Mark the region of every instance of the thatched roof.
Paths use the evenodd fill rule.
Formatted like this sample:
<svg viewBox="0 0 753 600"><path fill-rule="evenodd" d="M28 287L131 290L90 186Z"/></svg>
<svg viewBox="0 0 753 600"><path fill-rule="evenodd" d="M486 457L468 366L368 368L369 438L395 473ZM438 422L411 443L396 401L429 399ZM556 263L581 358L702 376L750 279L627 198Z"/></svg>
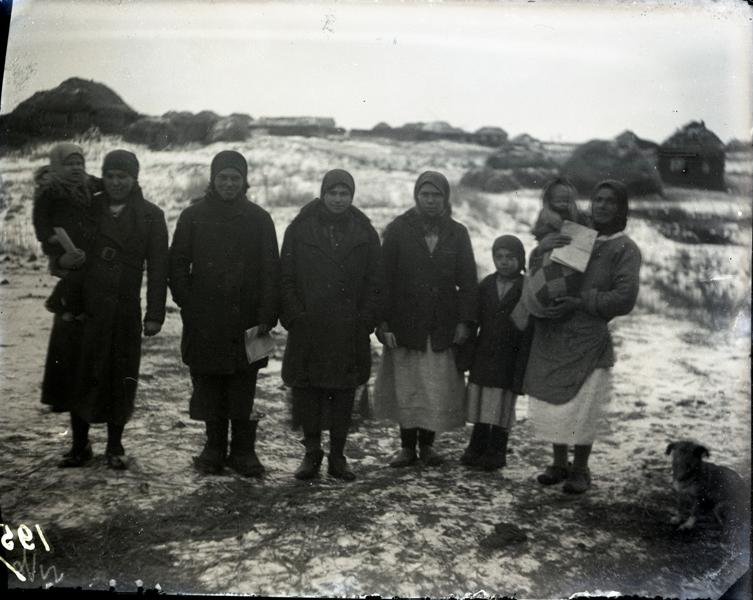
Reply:
<svg viewBox="0 0 753 600"><path fill-rule="evenodd" d="M659 145L652 141L641 138L630 130L626 130L615 138L615 142L622 146L634 145L643 150L654 150L658 149Z"/></svg>
<svg viewBox="0 0 753 600"><path fill-rule="evenodd" d="M694 121L687 124L676 132L661 144L660 151L672 151L691 152L703 154L708 153L724 153L724 144L712 131L706 128L703 121L698 122Z"/></svg>
<svg viewBox="0 0 753 600"><path fill-rule="evenodd" d="M66 80L54 89L37 92L27 99L19 104L12 114L18 114L36 112L59 112L68 113L86 110L109 111L115 111L131 115L135 119L137 115L115 92L103 84L74 77Z"/></svg>

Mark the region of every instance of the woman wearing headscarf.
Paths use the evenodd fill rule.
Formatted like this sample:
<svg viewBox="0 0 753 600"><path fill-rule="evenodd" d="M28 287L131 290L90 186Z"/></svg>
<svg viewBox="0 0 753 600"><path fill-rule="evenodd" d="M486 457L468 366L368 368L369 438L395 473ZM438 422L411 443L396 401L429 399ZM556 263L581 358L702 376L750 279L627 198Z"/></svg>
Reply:
<svg viewBox="0 0 753 600"><path fill-rule="evenodd" d="M289 331L282 369L283 380L292 390L293 425L303 428L305 455L294 477L304 480L318 476L324 453L321 448L321 431L329 429L328 474L348 482L356 478L344 456L356 388L368 381L371 366L370 335L378 323L381 298L381 262L379 236L364 213L352 205L355 189L353 177L347 171L336 169L326 173L322 181L319 197L303 207L286 231L282 249L282 300L281 323Z"/></svg>
<svg viewBox="0 0 753 600"><path fill-rule="evenodd" d="M615 360L608 324L615 317L628 314L633 308L638 295L641 254L639 248L625 233L628 214L628 199L625 187L621 182L606 179L595 186L591 198L591 219L598 236L588 265L583 277L579 295L560 298L534 321L534 334L524 384L524 392L529 395L529 412L537 438L553 443L554 462L537 478L542 485L552 485L564 481L563 490L567 493L583 493L590 487L591 479L588 460L605 408L611 397L611 369ZM534 254L550 250L565 243L556 232L542 239ZM571 469L568 464L568 445L574 445L574 461Z"/></svg>
<svg viewBox="0 0 753 600"><path fill-rule="evenodd" d="M122 441L123 430L133 411L139 373L142 335L153 336L159 332L165 317L165 304L167 284L167 228L162 210L144 198L138 182L139 164L135 154L125 150L115 150L105 156L102 167L103 185L99 231L88 257L82 291L85 315L76 396L71 409L72 414L74 443L73 463L92 454L87 435L91 423L107 423L107 445L105 455L108 467L118 470L126 469L128 465ZM146 308L142 324L141 290L144 269L147 274Z"/></svg>
<svg viewBox="0 0 753 600"><path fill-rule="evenodd" d="M249 364L245 346L245 332L256 328L257 336L266 336L277 322L279 289L279 256L275 228L269 213L246 197L248 168L246 159L238 152L227 150L218 153L211 162L209 187L203 197L195 200L180 214L171 246L169 284L174 299L180 308L183 324L182 359L190 368L193 390L189 405L190 418L205 422L206 438L203 450L194 460L195 469L206 474L219 473L226 466L244 476L260 477L265 471L255 452L258 416L253 409L258 370L267 364L267 357ZM228 428L233 430L228 454Z"/></svg>
<svg viewBox="0 0 753 600"><path fill-rule="evenodd" d="M435 434L464 425L464 376L456 366L453 350L467 340L475 324L478 302L477 272L471 243L466 227L451 218L450 189L448 181L440 172L426 171L419 176L414 187L415 206L391 222L384 233L383 250L385 274L386 305L385 318L377 333L385 348L375 386L375 397L379 416L395 420L400 424L401 449L390 465L394 467L408 467L419 459L426 467L441 464L442 459L433 449Z"/></svg>
<svg viewBox="0 0 753 600"><path fill-rule="evenodd" d="M45 305L55 314L50 336L43 381L41 401L55 412L69 412L75 394L76 374L81 344L82 320L73 318L82 312L81 299L83 268L99 227L100 201L95 192L102 186L98 179L86 173L83 148L71 143L64 143L54 146L50 154L50 163L35 173L35 189L33 211L33 223L37 238L49 260L50 273L61 278ZM84 458L81 453L91 455L85 448L74 443L72 449L66 453L60 466L73 466ZM54 231L55 227L62 227L76 248L67 250L63 246Z"/></svg>

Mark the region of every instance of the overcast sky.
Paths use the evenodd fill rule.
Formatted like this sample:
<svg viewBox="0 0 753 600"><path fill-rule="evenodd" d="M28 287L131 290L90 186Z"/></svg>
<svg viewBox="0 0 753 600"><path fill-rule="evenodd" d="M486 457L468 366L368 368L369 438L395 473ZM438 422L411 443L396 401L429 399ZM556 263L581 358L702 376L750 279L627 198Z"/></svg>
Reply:
<svg viewBox="0 0 753 600"><path fill-rule="evenodd" d="M595 4L554 2L440 3L319 3L247 2L14 0L11 28L0 109L5 114L35 91L52 88L68 77L77 76L102 82L114 89L133 109L145 114L161 114L169 110L240 112L258 116L310 115L335 117L340 126L369 128L381 120L396 126L408 121L444 120L470 131L487 124L501 126L513 136L524 131L542 139L577 141L614 136L626 128L660 142L687 121L701 119L725 141L732 137L751 137L753 52L751 11L742 0L683 2L680 10L670 3L638 2Z"/></svg>

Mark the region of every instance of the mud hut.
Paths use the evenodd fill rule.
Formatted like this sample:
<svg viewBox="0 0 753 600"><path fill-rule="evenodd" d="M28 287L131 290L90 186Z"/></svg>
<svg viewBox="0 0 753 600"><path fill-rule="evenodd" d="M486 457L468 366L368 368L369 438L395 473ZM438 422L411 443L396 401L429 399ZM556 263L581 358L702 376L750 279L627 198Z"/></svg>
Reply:
<svg viewBox="0 0 753 600"><path fill-rule="evenodd" d="M33 140L56 139L65 139L81 134L94 127L105 134L119 134L139 117L138 113L132 109L113 91L103 84L78 78L69 78L55 88L38 92L19 104L14 111L2 117L2 143L11 146L17 146Z"/></svg>
<svg viewBox="0 0 753 600"><path fill-rule="evenodd" d="M678 186L717 190L726 190L724 174L725 168L725 147L721 140L700 121L689 123L669 137L659 148L658 166L661 177L665 183Z"/></svg>
<svg viewBox="0 0 753 600"><path fill-rule="evenodd" d="M626 186L631 195L646 195L654 193L663 194L662 183L655 164L638 145L623 137L619 140L591 140L577 147L561 169L561 174L568 178L582 195L588 195L598 182L607 178L621 180Z"/></svg>

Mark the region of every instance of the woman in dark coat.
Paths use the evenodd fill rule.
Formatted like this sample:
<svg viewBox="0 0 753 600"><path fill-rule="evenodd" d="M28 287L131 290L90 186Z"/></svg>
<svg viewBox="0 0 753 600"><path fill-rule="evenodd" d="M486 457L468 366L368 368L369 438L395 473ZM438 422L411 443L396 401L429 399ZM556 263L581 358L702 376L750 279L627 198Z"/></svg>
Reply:
<svg viewBox="0 0 753 600"><path fill-rule="evenodd" d="M171 245L169 285L174 299L180 308L183 322L182 359L190 368L193 387L189 408L190 417L206 423L206 442L203 450L193 461L201 473L220 473L225 465L245 476L262 476L264 469L255 452L258 419L253 411L254 397L258 370L267 364L266 357L249 365L244 342L246 330L257 327L257 335L266 335L276 324L278 315L279 257L275 228L269 213L246 198L248 166L245 158L236 151L221 151L212 160L209 187L203 198L195 200L180 215ZM232 437L228 456L228 420L232 426Z"/></svg>
<svg viewBox="0 0 753 600"><path fill-rule="evenodd" d="M535 318L533 339L524 382L524 392L529 395L529 414L536 437L553 444L553 462L537 479L542 485L552 485L564 481L563 492L576 494L585 492L590 486L591 478L588 462L592 447L612 394L611 368L616 360L608 324L615 317L628 314L634 307L638 295L641 254L637 245L625 233L628 217L628 197L624 184L613 180L605 180L596 185L592 193L591 204L592 225L598 235L577 296L559 298L553 306L547 307L545 316ZM532 254L531 261L536 260L536 255L566 244L569 238L558 233L553 233L543 238ZM574 462L571 469L568 465L568 445L574 445Z"/></svg>
<svg viewBox="0 0 753 600"><path fill-rule="evenodd" d="M289 331L282 369L283 380L292 390L294 425L301 425L304 435L305 457L295 475L297 479L310 479L318 475L323 455L321 448L321 431L330 430L330 450L328 458L328 474L350 482L356 477L347 465L344 453L356 388L368 381L371 363L370 336L379 319L381 265L379 237L366 216L352 205L355 185L349 172L337 169L328 172L322 181L320 197L303 207L286 231L282 249L282 302L281 323Z"/></svg>
<svg viewBox="0 0 753 600"><path fill-rule="evenodd" d="M103 176L102 210L97 240L88 258L83 286L83 300L86 317L83 330L82 349L78 371L76 396L70 409L76 421L74 425L74 448L88 447L88 431L90 423L107 423L108 433L106 456L108 467L115 469L126 469L127 464L121 440L124 428L133 411L139 372L142 334L152 337L160 331L165 315L167 271L167 229L162 209L144 199L138 181L139 164L135 155L125 150L116 150L106 155L102 166ZM141 290L145 263L147 275L147 304L142 327ZM72 462L82 455L74 453Z"/></svg>
<svg viewBox="0 0 753 600"><path fill-rule="evenodd" d="M35 190L33 220L36 235L50 261L50 273L62 278L76 278L79 297L82 277L80 273L95 241L100 221L101 195L94 193L102 187L98 179L86 173L83 150L75 144L63 143L55 146L50 153L50 165L40 168L35 175ZM70 412L76 389L76 378L80 355L83 326L82 319L72 319L70 314L56 310L50 335L42 387L41 403L51 406L52 412ZM86 439L74 439L73 447L65 455L60 467L77 466L92 457ZM63 227L78 251L65 251L54 237L53 226ZM56 291L69 290L70 286L61 282L56 285ZM78 423L75 414L71 412L72 426Z"/></svg>
<svg viewBox="0 0 753 600"><path fill-rule="evenodd" d="M476 266L470 239L466 227L451 218L450 189L447 179L440 173L428 171L419 176L414 187L415 207L396 218L386 229L383 242L386 300L386 318L377 332L385 347L383 358L375 385L378 415L396 420L400 426L402 449L390 465L402 468L417 462L416 445L418 441L421 461L428 466L438 465L443 461L433 449L435 432L448 430L463 425L464 376L456 366L453 350L467 340L477 317L478 296Z"/></svg>

